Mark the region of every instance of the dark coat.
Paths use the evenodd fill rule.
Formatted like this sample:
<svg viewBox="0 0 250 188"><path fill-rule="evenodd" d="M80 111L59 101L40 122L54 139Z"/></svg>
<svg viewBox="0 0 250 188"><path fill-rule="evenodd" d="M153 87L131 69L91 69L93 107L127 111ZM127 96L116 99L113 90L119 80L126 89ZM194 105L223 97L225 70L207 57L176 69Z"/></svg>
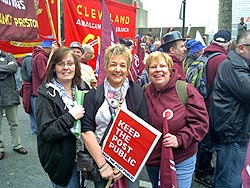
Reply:
<svg viewBox="0 0 250 188"><path fill-rule="evenodd" d="M16 105L20 104L19 94L16 88L15 74L17 70L18 66L18 65L15 59L12 54L8 53L6 53L0 50L0 105L1 107L8 106Z"/></svg>
<svg viewBox="0 0 250 188"><path fill-rule="evenodd" d="M22 79L23 81L32 82L32 56L33 55L30 54L26 55L23 59L21 67L21 73Z"/></svg>
<svg viewBox="0 0 250 188"><path fill-rule="evenodd" d="M76 137L71 133L70 128L73 127L75 120L73 116L68 112L68 108L66 107L59 94L54 88L50 87L46 87L43 83L39 88L39 95L36 101L36 119L38 132L37 135L38 155L43 168L48 174L51 180L55 183L62 186L66 186L68 183L72 175L75 162L76 154Z"/></svg>
<svg viewBox="0 0 250 188"><path fill-rule="evenodd" d="M210 108L210 114L211 132L215 142L222 143L248 142L250 130L250 69L246 62L237 52L230 51L227 58L220 66L214 82L214 89L212 95L212 100Z"/></svg>

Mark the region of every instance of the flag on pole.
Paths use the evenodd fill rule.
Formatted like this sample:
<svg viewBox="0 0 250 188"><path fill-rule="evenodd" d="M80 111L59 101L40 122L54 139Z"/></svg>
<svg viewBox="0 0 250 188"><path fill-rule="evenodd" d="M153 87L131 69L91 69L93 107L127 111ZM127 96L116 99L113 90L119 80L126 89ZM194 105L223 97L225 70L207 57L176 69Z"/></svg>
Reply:
<svg viewBox="0 0 250 188"><path fill-rule="evenodd" d="M102 8L102 17L101 36L101 40L100 55L99 68L98 73L99 71L98 78L98 84L102 83L104 81L106 74L104 68L104 54L106 49L113 44L119 43L119 40L114 28L112 21L110 19L108 10L106 5L105 0L101 0Z"/></svg>
<svg viewBox="0 0 250 188"><path fill-rule="evenodd" d="M206 44L203 39L198 29L196 32L195 40L198 41L200 41L204 47L205 45L206 47Z"/></svg>
<svg viewBox="0 0 250 188"><path fill-rule="evenodd" d="M160 180L159 184L160 184L159 188L178 188L178 184L176 174L175 162L174 160L172 148L167 148L162 145L161 159L160 166ZM165 112L164 116L163 131L163 135L167 134L169 132L168 123L168 119L171 119L172 117L172 111L168 109Z"/></svg>
<svg viewBox="0 0 250 188"><path fill-rule="evenodd" d="M38 23L36 14L35 10L34 1L23 1L19 2L13 1L1 1L0 4L0 40L3 41L17 41L21 42L28 41L35 41L39 39L38 36Z"/></svg>
<svg viewBox="0 0 250 188"><path fill-rule="evenodd" d="M183 1L181 4L179 15L179 19L182 20L184 19L184 14L183 5Z"/></svg>
<svg viewBox="0 0 250 188"><path fill-rule="evenodd" d="M145 67L145 64L143 63L143 59L141 45L140 46L141 42L141 39L139 35L137 36L136 37L135 46L135 50L132 63L130 71L131 71L130 79L136 82L138 81L138 76L140 76L142 72Z"/></svg>

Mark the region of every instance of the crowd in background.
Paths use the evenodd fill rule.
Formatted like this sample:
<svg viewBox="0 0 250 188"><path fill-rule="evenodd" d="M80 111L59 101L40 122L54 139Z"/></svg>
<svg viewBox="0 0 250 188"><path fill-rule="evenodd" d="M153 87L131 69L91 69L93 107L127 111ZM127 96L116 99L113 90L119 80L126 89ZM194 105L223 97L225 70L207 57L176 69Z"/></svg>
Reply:
<svg viewBox="0 0 250 188"><path fill-rule="evenodd" d="M58 45L50 35L40 45L34 48L32 54L28 54L22 59L17 60L10 54L0 51L0 75L1 95L6 92L6 96L1 96L0 111L0 123L5 112L9 123L12 141L13 150L21 154L28 154L20 142L19 127L16 117L17 107L20 103L19 94L23 97L23 105L25 112L29 114L31 133L37 136L39 159L54 188L68 187L73 188L85 187L84 178L77 169L77 143L84 146L98 166L102 180L93 182L96 187L105 187L109 180L117 182L123 179L127 188L139 188L139 178L134 182L124 177L122 173L109 164L102 153L100 143L105 132L113 117L120 108L128 109L163 133L146 163L146 168L153 188L166 187L172 183L167 180L170 174L165 172L165 149L170 148L174 158L176 171L176 180L179 188L187 188L192 186L192 179L208 187L219 188L242 188L242 178L241 173L245 163L249 137L250 113L250 78L250 32L241 18L238 28L239 33L235 42L231 41L231 33L226 30L220 30L215 33L211 41L200 41L188 36L183 37L180 32L173 29L167 33L160 39L149 34L142 36L140 42L145 68L138 77L138 84L128 79L129 72L133 61L134 48L136 44L133 39L128 38L124 39L120 38L120 43L106 49L105 53L104 62L106 77L102 84L97 85L98 77L88 63L97 53L91 45L74 41L67 47ZM211 54L217 54L208 59L205 69L206 83L209 90L208 96L204 97L195 86L187 81L191 65L202 57L210 57ZM75 93L79 90L89 91L86 95L82 107L76 104ZM81 138L75 136L72 131L76 120L81 120ZM4 158L5 148L0 134L0 160ZM169 132L165 131L164 117L170 114L168 121ZM97 102L95 96L97 91L101 93L101 100ZM216 164L212 165L212 158L216 158Z"/></svg>

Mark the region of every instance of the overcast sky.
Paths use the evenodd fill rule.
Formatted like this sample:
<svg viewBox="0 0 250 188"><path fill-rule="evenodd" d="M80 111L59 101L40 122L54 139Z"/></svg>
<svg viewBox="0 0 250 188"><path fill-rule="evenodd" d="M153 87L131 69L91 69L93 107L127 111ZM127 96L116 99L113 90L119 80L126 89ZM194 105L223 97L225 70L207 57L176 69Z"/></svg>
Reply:
<svg viewBox="0 0 250 188"><path fill-rule="evenodd" d="M178 27L182 27L182 20L179 19L180 8L181 6L182 0L140 0L143 4L143 8L148 11L148 27L171 27L169 26ZM218 0L186 0L186 19L185 23L186 27L190 24L195 27L196 26L206 26L206 33L213 33L217 31L218 7Z"/></svg>

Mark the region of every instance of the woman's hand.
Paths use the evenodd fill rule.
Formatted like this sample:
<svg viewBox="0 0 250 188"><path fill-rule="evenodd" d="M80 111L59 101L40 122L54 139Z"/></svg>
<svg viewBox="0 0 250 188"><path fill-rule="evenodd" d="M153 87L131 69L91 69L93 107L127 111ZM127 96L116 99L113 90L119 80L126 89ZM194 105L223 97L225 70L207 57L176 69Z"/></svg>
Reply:
<svg viewBox="0 0 250 188"><path fill-rule="evenodd" d="M163 140L162 143L164 147L171 147L176 148L178 147L178 143L177 138L176 136L169 133L168 133L163 136Z"/></svg>
<svg viewBox="0 0 250 188"><path fill-rule="evenodd" d="M123 175L119 170L115 168L113 171L113 177L114 181L116 181L120 179L122 176L123 178Z"/></svg>
<svg viewBox="0 0 250 188"><path fill-rule="evenodd" d="M113 179L113 169L106 161L105 164L100 168L99 169L100 174L103 179Z"/></svg>
<svg viewBox="0 0 250 188"><path fill-rule="evenodd" d="M69 113L73 116L75 120L77 120L83 117L85 113L85 108L84 110L83 106L76 106L72 108L69 110Z"/></svg>

